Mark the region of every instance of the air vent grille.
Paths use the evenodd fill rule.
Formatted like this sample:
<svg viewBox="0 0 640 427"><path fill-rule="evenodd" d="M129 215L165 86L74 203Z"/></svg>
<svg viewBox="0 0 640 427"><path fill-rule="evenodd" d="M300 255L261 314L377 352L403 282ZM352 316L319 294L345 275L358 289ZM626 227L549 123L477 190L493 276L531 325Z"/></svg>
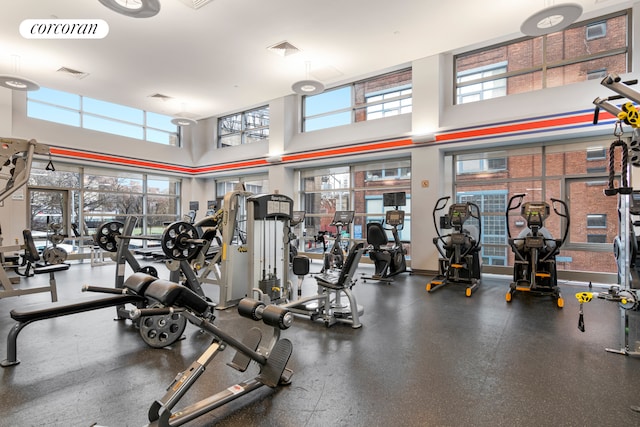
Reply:
<svg viewBox="0 0 640 427"><path fill-rule="evenodd" d="M163 101L165 101L173 98L170 96L158 93L154 93L156 94L149 95L149 97L155 99Z"/></svg>
<svg viewBox="0 0 640 427"><path fill-rule="evenodd" d="M300 50L298 48L287 41L282 41L266 48L268 50L281 56L288 56L299 52Z"/></svg>
<svg viewBox="0 0 640 427"><path fill-rule="evenodd" d="M88 76L90 74L89 73L84 72L73 69L66 67L62 67L57 70L57 72L59 72L64 73L72 76L78 79L82 79Z"/></svg>
<svg viewBox="0 0 640 427"><path fill-rule="evenodd" d="M194 9L198 9L213 1L214 0L181 0L182 2L188 6L193 8Z"/></svg>

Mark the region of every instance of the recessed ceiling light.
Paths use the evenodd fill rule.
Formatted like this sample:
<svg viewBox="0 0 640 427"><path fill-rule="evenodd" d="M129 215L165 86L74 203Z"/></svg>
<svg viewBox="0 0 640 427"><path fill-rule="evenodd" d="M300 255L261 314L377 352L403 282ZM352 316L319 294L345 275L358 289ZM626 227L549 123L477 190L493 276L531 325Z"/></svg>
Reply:
<svg viewBox="0 0 640 427"><path fill-rule="evenodd" d="M40 87L37 83L31 80L21 77L14 76L10 75L0 75L0 86L10 89L14 90L27 91L34 91L39 89Z"/></svg>
<svg viewBox="0 0 640 427"><path fill-rule="evenodd" d="M97 0L106 7L116 12L130 17L141 18L145 18L155 16L160 10L160 5L159 0Z"/></svg>
<svg viewBox="0 0 640 427"><path fill-rule="evenodd" d="M582 13L582 6L575 3L563 3L565 4L553 5L535 13L525 20L521 26L521 32L529 36L540 36L559 31L569 26L577 20Z"/></svg>

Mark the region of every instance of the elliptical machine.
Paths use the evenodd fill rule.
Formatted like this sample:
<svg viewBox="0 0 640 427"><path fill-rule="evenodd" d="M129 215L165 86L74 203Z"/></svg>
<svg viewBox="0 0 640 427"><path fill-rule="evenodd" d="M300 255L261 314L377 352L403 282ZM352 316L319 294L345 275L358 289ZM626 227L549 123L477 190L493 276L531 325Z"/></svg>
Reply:
<svg viewBox="0 0 640 427"><path fill-rule="evenodd" d="M399 232L403 230L404 226L405 212L398 208L406 205L406 192L399 192L395 193L383 193L383 205L387 207L395 208L386 212L384 222L369 222L366 226L367 232L368 254L375 267L374 273L371 277L362 278L366 281L368 279L384 282L393 282L392 277L407 271L406 258L406 250L399 236ZM389 247L389 240L387 236L387 231L391 231L393 238L393 244Z"/></svg>
<svg viewBox="0 0 640 427"><path fill-rule="evenodd" d="M449 208L448 215L444 217L438 222L437 213L445 209L450 196L438 198L432 214L437 236L432 240L441 256L439 260L439 274L432 279L426 286L426 291L431 292L449 283L456 283L466 286L465 295L469 298L481 283L481 261L480 257L482 224L479 207L475 203L469 202L452 204ZM478 219L478 228L470 224L464 225L471 218ZM441 231L446 228L453 228L452 233L442 235Z"/></svg>
<svg viewBox="0 0 640 427"><path fill-rule="evenodd" d="M528 292L538 295L552 296L556 301L558 307L561 308L565 305L557 283L556 262L556 257L568 234L570 220L567 205L563 200L551 198L554 213L564 219L564 229L561 239L555 239L544 226L544 222L550 216L550 207L548 203L540 201L522 203L526 194L517 194L510 198L506 214L508 241L515 255L513 278L505 298L510 303L515 292ZM509 212L520 208L521 217L526 221L526 228L519 233L518 237L512 238L509 222ZM557 205L562 205L562 211L558 210Z"/></svg>

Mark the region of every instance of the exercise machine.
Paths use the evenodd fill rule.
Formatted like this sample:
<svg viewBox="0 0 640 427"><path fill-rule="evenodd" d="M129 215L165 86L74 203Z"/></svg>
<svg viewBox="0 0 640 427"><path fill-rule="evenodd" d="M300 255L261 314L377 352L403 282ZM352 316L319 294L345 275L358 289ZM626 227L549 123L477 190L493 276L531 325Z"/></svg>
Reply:
<svg viewBox="0 0 640 427"><path fill-rule="evenodd" d="M505 297L507 302L511 302L513 295L517 292L526 292L531 294L552 296L556 301L558 307L562 308L564 304L557 281L556 257L567 238L570 221L568 207L564 201L557 199L551 198L554 213L563 219L564 227L561 239L555 239L544 225L545 222L550 215L550 204L540 201L522 203L526 194L518 194L511 197L505 214L507 223L508 241L515 256L513 275L513 280ZM509 222L509 213L520 208L520 214L526 223L526 228L521 231L517 237L512 237ZM559 211L558 206L562 207Z"/></svg>
<svg viewBox="0 0 640 427"><path fill-rule="evenodd" d="M346 255L349 250L349 242L348 238L345 244L343 241L343 233L348 233L350 224L354 221L355 211L335 211L332 221L329 225L336 228L336 233L334 241L328 253L326 250L326 246L322 246L325 250L323 257L323 271L338 269L338 270L342 268Z"/></svg>
<svg viewBox="0 0 640 427"><path fill-rule="evenodd" d="M7 339L7 356L0 364L3 368L17 365L21 362L17 357L17 342L18 334L28 325L38 321L106 308L122 306L132 304L137 307L146 307L147 302L143 294L147 286L158 278L144 273L135 273L126 279L121 289L91 286L84 286L82 291L110 294L110 296L96 299L87 299L75 302L31 305L24 309L19 308L11 310L10 315L16 322L9 332ZM136 319L141 336L146 343L153 347L163 347L171 344L181 337L186 323L183 318L172 314L163 314L140 319ZM126 317L132 319L130 315Z"/></svg>
<svg viewBox="0 0 640 427"><path fill-rule="evenodd" d="M364 282L368 279L389 283L393 281L392 277L407 271L406 258L406 251L402 242L399 236L399 232L404 228L405 212L398 208L406 205L406 192L383 193L383 206L394 208L386 211L384 222L368 222L366 226L367 233L368 255L374 264L374 274L369 277L363 277ZM390 247L386 231L390 231L393 237L393 243Z"/></svg>
<svg viewBox="0 0 640 427"><path fill-rule="evenodd" d="M247 246L249 263L243 267L249 270L249 280L245 295L250 297L256 288L263 294L267 295L272 303L278 304L289 299L289 259L291 235L291 228L290 224L293 214L293 201L289 196L278 194L264 194L247 197Z"/></svg>
<svg viewBox="0 0 640 427"><path fill-rule="evenodd" d="M18 322L11 330L7 339L7 357L0 365L11 366L19 363L17 356L17 338L20 331L29 324L37 321L80 313L108 307L116 307L117 320L133 320L140 332L142 338L150 347L166 347L179 339L186 326L186 319L179 314L172 313L140 319L131 317L131 312L128 305L133 303L138 309L148 306L146 299L142 297L147 285L158 278L157 271L153 268L140 267L129 248L129 240L134 239L159 239L166 255L174 260L179 261L186 277L185 283L192 292L207 300L188 261L197 253L198 247L207 242L198 238L194 225L183 222L176 222L169 225L163 232L161 237L131 236L137 218L129 216L124 224L114 221L102 224L96 232L95 241L102 248L111 252L116 251L117 257L116 279L114 288L107 287L85 286L81 290L117 295L108 298L84 300L62 304L55 303L20 309L11 310L11 317ZM125 280L124 277L127 265L134 269L134 273ZM27 239L30 234L24 234Z"/></svg>
<svg viewBox="0 0 640 427"><path fill-rule="evenodd" d="M155 316L173 312L180 313L192 323L213 336L213 342L187 369L178 373L163 397L154 401L148 412L149 425L162 427L182 425L264 386L274 388L291 383L292 370L287 367L293 348L291 341L280 338L280 331L289 328L293 321L293 316L284 308L249 299L241 299L238 304L238 314L262 322L271 328L270 336L263 342L263 331L257 327L251 328L241 340L222 330L213 323L211 315L211 305L199 295L187 288L176 283L157 279L146 288L145 296L150 300L156 300L158 307L134 310L133 316ZM217 393L174 411L174 408L201 376L210 362L228 346L238 350L228 366L244 373L254 361L259 367L259 375L228 387Z"/></svg>
<svg viewBox="0 0 640 427"><path fill-rule="evenodd" d="M310 273L310 258L303 256L295 256L292 263L292 271L298 278L297 291L292 289L291 296L296 299L280 305L296 315L307 317L312 321L318 321L324 323L327 328L340 322L348 324L355 329L361 328L360 316L364 315L364 308L357 304L356 298L352 288L357 282L355 275L359 262L365 250L363 242L352 245L340 270L327 270L311 276L316 280L317 293L303 297L302 286L305 276Z"/></svg>
<svg viewBox="0 0 640 427"><path fill-rule="evenodd" d="M27 183L29 178L33 159L35 155L50 155L49 146L38 142L34 139L29 140L14 138L0 138L0 181L4 181L5 185L0 192L0 203ZM32 269L29 273L39 274L45 273L50 275L49 286L29 287L19 288L15 287L20 281L20 277L9 277L5 267L9 267L18 273L19 264L15 255L4 255L13 254L24 251L27 258L30 254L35 261L39 261L39 255L29 231L29 240L25 240L24 245L14 244L16 245L3 246L3 239L0 230L0 298L11 297L35 293L50 292L52 302L57 301L57 288L53 274L57 271L68 269L68 265L61 264L56 267L50 266ZM51 159L45 168L50 171L55 170ZM10 258L14 260L11 265L7 264Z"/></svg>
<svg viewBox="0 0 640 427"><path fill-rule="evenodd" d="M220 232L221 248L199 272L198 279L201 284L208 284L217 285L219 289L219 295L217 299L217 309L223 309L231 307L247 295L247 286L251 283L249 277L250 271L248 267L251 261L248 250L247 237L248 216L247 211L247 199L253 195L242 187L238 188L225 194L220 212L221 218L216 219L215 226Z"/></svg>
<svg viewBox="0 0 640 427"><path fill-rule="evenodd" d="M594 114L594 124L597 124L600 107L616 117L614 132L615 139L609 148L609 185L604 191L605 196L617 197L618 215L618 234L614 242L614 251L617 267L617 284L610 287L607 291L596 294L589 292L575 294L581 304L578 327L581 331L585 330L582 309L582 304L596 295L598 299L617 303L619 308L619 348L605 348L608 352L636 357L640 357L640 259L638 255L638 242L634 227L640 225L633 217L640 217L640 192L634 191L631 185L631 166L640 167L640 116L637 108L633 103L640 104L640 92L629 86L637 84L637 80L625 82L617 74L609 74L600 83L617 94L604 99L596 98L593 102L596 106ZM623 131L622 127L623 123L632 127L631 137L626 139L629 144L622 139ZM621 150L621 161L620 170L616 173L614 157L616 149ZM625 99L629 100L619 107L609 103L612 99ZM615 186L615 175L619 173L619 186ZM640 412L640 407L632 406L632 410Z"/></svg>
<svg viewBox="0 0 640 427"><path fill-rule="evenodd" d="M460 284L466 287L465 294L468 298L481 285L481 270L482 264L480 256L482 228L482 223L479 207L474 203L470 202L450 204L447 216L441 216L438 221L438 213L445 209L450 199L449 195L438 199L432 212L432 216L437 235L432 241L440 254L439 263L439 274L432 279L426 286L427 292L432 292L450 283ZM474 218L478 225L477 227L469 222ZM450 233L445 234L443 229L452 229Z"/></svg>

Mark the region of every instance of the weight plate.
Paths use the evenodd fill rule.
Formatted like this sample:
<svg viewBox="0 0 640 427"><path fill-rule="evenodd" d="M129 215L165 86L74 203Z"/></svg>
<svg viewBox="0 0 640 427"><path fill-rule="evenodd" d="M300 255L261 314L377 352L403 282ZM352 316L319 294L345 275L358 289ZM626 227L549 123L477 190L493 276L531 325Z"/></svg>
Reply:
<svg viewBox="0 0 640 427"><path fill-rule="evenodd" d="M117 252L117 236L121 235L123 231L124 225L123 223L116 221L113 221L104 223L99 227L94 236L94 243L104 250L110 252Z"/></svg>
<svg viewBox="0 0 640 427"><path fill-rule="evenodd" d="M159 277L157 269L153 266L144 266L139 269L138 272L144 273L157 278Z"/></svg>
<svg viewBox="0 0 640 427"><path fill-rule="evenodd" d="M52 265L61 264L65 262L67 258L68 254L63 248L59 247L48 247L44 249L42 256L45 262L46 263Z"/></svg>
<svg viewBox="0 0 640 427"><path fill-rule="evenodd" d="M171 224L164 230L161 239L161 247L166 256L174 260L188 260L194 257L199 252L199 246L192 241L199 238L197 230L193 225L185 222L178 221Z"/></svg>
<svg viewBox="0 0 640 427"><path fill-rule="evenodd" d="M140 320L140 334L144 342L154 348L162 348L172 344L181 338L186 326L186 318L179 313L173 313L171 314L163 315L143 316Z"/></svg>

